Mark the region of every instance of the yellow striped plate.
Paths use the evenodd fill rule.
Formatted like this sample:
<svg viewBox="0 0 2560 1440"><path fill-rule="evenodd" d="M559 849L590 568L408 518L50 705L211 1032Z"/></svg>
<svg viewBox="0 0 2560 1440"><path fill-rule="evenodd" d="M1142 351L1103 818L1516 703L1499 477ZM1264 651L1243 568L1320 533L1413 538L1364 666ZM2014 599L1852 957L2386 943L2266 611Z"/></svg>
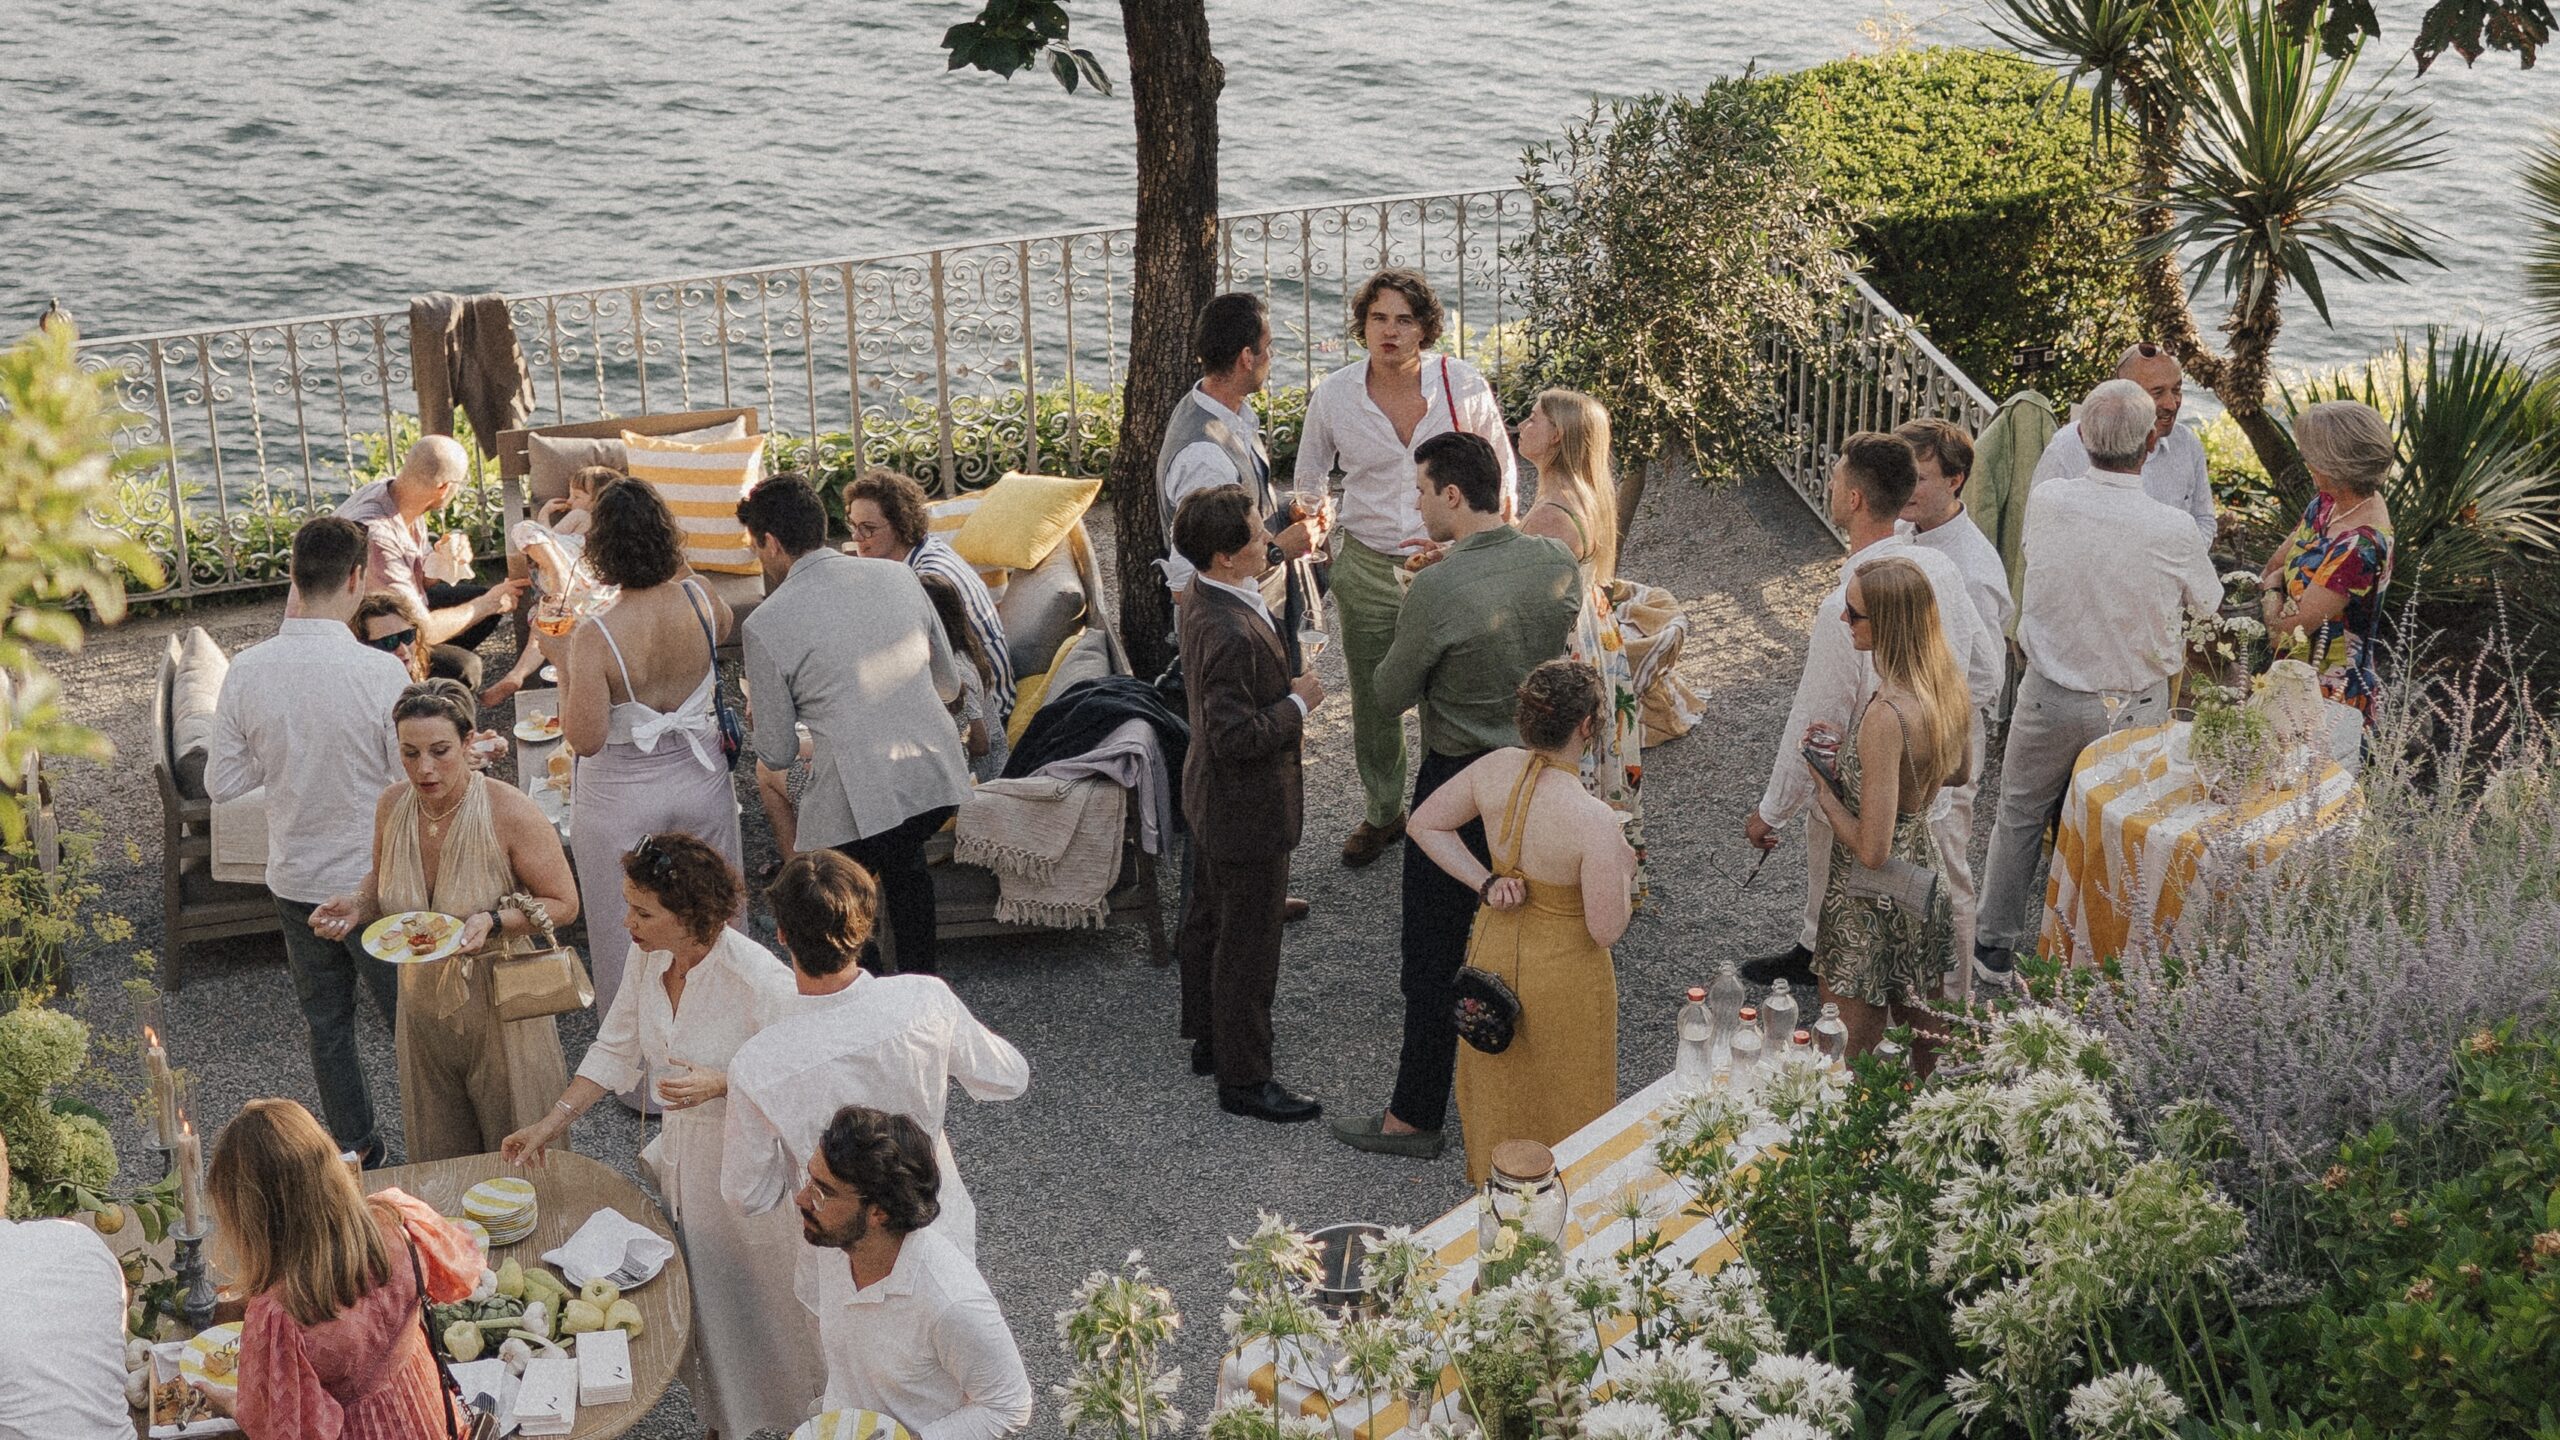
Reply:
<svg viewBox="0 0 2560 1440"><path fill-rule="evenodd" d="M856 1409L824 1412L804 1422L791 1432L789 1440L916 1440L911 1432L892 1418L871 1411Z"/></svg>

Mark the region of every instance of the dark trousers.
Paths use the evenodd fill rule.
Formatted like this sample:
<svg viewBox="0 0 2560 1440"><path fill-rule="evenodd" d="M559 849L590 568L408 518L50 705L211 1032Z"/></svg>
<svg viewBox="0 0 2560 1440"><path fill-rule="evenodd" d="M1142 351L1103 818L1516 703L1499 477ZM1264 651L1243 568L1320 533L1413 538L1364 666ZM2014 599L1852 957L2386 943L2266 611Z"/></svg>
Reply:
<svg viewBox="0 0 2560 1440"><path fill-rule="evenodd" d="M309 919L316 905L277 898L276 902L288 964L308 1031L310 1059L326 1122L339 1148L369 1154L379 1142L377 1125L357 1048L356 1031L359 989L370 989L387 1025L395 1021L397 988L397 968L364 952L354 934L341 941L326 940L312 931Z"/></svg>
<svg viewBox="0 0 2560 1440"><path fill-rule="evenodd" d="M1403 846L1401 987L1405 1002L1404 1033L1397 1080L1389 1108L1397 1118L1423 1131L1443 1129L1459 1043L1453 1021L1453 982L1465 959L1478 900L1477 893L1447 874L1414 843ZM1417 768L1411 804L1417 809L1433 792L1488 751L1455 756L1426 752ZM1463 825L1458 833L1470 852L1489 867L1489 852L1482 822Z"/></svg>
<svg viewBox="0 0 2560 1440"><path fill-rule="evenodd" d="M938 974L935 889L925 858L925 844L956 812L955 806L943 806L912 816L889 829L833 847L871 873L881 888L883 918L894 941L895 967L884 966L876 936L865 952L864 965L878 973Z"/></svg>
<svg viewBox="0 0 2560 1440"><path fill-rule="evenodd" d="M480 689L485 667L477 651L495 632L504 617L492 614L430 649L429 668L430 677L456 679L475 692ZM466 604L484 595L489 587L476 584L452 584L434 583L425 588L425 603L430 611Z"/></svg>
<svg viewBox="0 0 2560 1440"><path fill-rule="evenodd" d="M1184 1038L1208 1041L1221 1087L1257 1087L1272 1077L1272 1008L1276 987L1289 868L1289 852L1231 863L1200 854L1196 842L1190 847L1196 862L1174 946L1182 969L1181 1033Z"/></svg>

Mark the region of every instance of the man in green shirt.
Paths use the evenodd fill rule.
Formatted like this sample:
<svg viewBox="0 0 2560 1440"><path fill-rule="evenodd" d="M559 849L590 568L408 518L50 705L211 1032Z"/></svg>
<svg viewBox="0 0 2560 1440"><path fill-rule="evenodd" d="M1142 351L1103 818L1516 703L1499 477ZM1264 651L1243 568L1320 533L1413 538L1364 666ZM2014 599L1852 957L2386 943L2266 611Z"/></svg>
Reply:
<svg viewBox="0 0 2560 1440"><path fill-rule="evenodd" d="M1414 450L1420 515L1434 548L1431 561L1413 579L1371 684L1389 714L1419 706L1424 755L1415 773L1414 806L1489 751L1520 744L1513 721L1516 689L1534 667L1563 654L1579 609L1582 577L1569 549L1555 540L1523 534L1503 518L1501 463L1486 440L1464 432L1433 436ZM1452 985L1463 963L1478 896L1450 877L1415 845L1404 856L1401 989L1405 1000L1405 1031L1395 1091L1385 1113L1334 1120L1335 1136L1358 1149L1412 1156L1439 1153L1456 1056ZM1481 862L1490 863L1482 824L1464 826L1459 834Z"/></svg>

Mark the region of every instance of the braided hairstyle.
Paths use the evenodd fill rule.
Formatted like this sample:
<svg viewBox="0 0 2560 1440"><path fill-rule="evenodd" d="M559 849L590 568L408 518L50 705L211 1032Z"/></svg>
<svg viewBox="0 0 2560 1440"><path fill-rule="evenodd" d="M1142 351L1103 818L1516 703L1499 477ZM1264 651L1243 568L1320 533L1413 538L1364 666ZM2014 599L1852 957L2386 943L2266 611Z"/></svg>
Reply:
<svg viewBox="0 0 2560 1440"><path fill-rule="evenodd" d="M1578 726L1599 714L1603 698L1600 678L1594 667L1576 660L1560 658L1546 662L1532 670L1515 692L1515 723L1523 744L1539 750L1557 750L1569 744Z"/></svg>
<svg viewBox="0 0 2560 1440"><path fill-rule="evenodd" d="M448 678L435 678L413 684L402 691L393 708L392 720L395 725L410 719L444 719L454 726L457 738L468 741L476 726L477 714L475 701L469 689L458 681Z"/></svg>

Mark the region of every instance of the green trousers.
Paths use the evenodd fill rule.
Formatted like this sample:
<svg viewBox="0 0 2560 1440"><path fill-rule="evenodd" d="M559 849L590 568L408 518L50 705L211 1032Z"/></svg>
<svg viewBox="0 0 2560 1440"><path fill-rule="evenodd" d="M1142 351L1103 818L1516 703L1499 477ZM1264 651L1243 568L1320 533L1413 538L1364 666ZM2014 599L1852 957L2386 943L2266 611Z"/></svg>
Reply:
<svg viewBox="0 0 2560 1440"><path fill-rule="evenodd" d="M1374 671L1392 643L1403 601L1405 580L1401 557L1377 552L1345 536L1330 572L1341 621L1343 654L1349 671L1356 765L1365 800L1364 817L1371 825L1384 827L1406 811L1407 759L1403 715L1389 709L1377 698Z"/></svg>

